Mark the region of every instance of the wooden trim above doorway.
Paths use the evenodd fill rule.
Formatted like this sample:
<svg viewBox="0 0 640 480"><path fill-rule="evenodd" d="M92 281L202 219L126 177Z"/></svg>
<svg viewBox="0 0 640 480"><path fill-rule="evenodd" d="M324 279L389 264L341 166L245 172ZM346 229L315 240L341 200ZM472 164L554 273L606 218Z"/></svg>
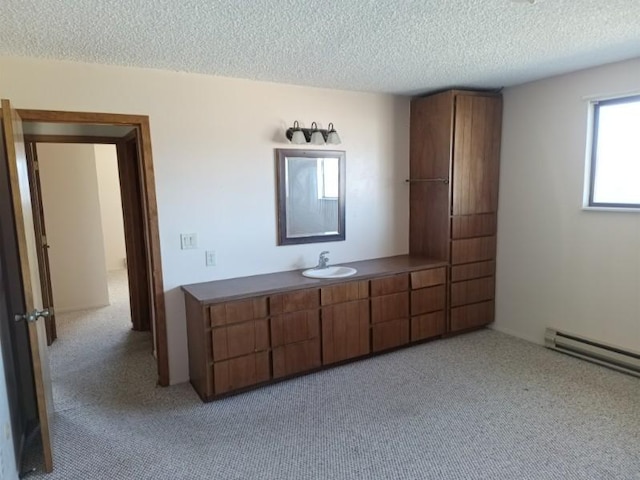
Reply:
<svg viewBox="0 0 640 480"><path fill-rule="evenodd" d="M143 202L148 222L147 232L149 244L149 253L151 266L152 298L155 321L155 349L157 357L158 383L162 386L168 386L170 381L169 372L166 315L161 259L158 214L156 198L154 168L153 166L149 117L144 115L138 115L86 112L74 112L20 109L16 109L24 122L83 123L110 125L130 125L136 128L139 133ZM116 143L111 141L103 143Z"/></svg>

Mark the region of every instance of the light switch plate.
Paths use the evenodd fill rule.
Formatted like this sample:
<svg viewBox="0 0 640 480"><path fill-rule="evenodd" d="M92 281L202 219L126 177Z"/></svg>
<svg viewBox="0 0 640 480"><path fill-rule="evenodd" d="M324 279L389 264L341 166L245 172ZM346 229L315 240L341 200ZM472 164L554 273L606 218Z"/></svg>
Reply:
<svg viewBox="0 0 640 480"><path fill-rule="evenodd" d="M216 265L216 256L215 251L211 250L205 252L205 262L206 266L211 267Z"/></svg>
<svg viewBox="0 0 640 480"><path fill-rule="evenodd" d="M181 234L180 236L181 244L181 248L182 250L189 249L193 249L197 248L197 234L195 233L189 233L187 234Z"/></svg>

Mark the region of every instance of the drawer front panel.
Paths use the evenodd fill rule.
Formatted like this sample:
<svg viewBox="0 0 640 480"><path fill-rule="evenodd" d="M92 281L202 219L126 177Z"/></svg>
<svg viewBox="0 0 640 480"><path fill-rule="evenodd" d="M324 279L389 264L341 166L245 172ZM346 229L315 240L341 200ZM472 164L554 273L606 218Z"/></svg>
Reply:
<svg viewBox="0 0 640 480"><path fill-rule="evenodd" d="M484 326L494 321L494 304L493 300L488 302L485 302L453 308L451 310L451 331L453 332L470 328Z"/></svg>
<svg viewBox="0 0 640 480"><path fill-rule="evenodd" d="M321 305L329 305L359 300L368 298L369 294L369 288L368 281L360 281L358 282L350 282L338 285L321 288Z"/></svg>
<svg viewBox="0 0 640 480"><path fill-rule="evenodd" d="M496 237L481 237L472 239L456 240L452 240L452 250L451 257L453 265L491 260L495 259L496 249Z"/></svg>
<svg viewBox="0 0 640 480"><path fill-rule="evenodd" d="M393 321L376 324L372 326L372 351L377 352L401 346L409 343L409 321L408 317L403 319L398 319Z"/></svg>
<svg viewBox="0 0 640 480"><path fill-rule="evenodd" d="M485 214L458 216L454 216L451 221L452 231L452 239L458 239L485 236L492 236L496 234L497 222L497 214L493 213Z"/></svg>
<svg viewBox="0 0 640 480"><path fill-rule="evenodd" d="M303 290L279 294L274 295L270 297L270 314L276 314L285 313L313 309L319 307L319 289L306 289L308 290Z"/></svg>
<svg viewBox="0 0 640 480"><path fill-rule="evenodd" d="M269 349L269 342L268 323L267 318L255 321L245 322L224 327L212 328L213 356L214 361L219 361L238 356L245 355Z"/></svg>
<svg viewBox="0 0 640 480"><path fill-rule="evenodd" d="M451 284L451 306L454 307L493 299L495 292L495 282L494 277L486 277L488 278L475 279Z"/></svg>
<svg viewBox="0 0 640 480"><path fill-rule="evenodd" d="M319 320L319 310L309 310L273 316L271 319L271 341L272 347L304 341L318 337L320 329Z"/></svg>
<svg viewBox="0 0 640 480"><path fill-rule="evenodd" d="M211 324L212 327L242 322L255 319L263 318L267 316L267 299L265 297L259 298L229 302L213 305L209 309Z"/></svg>
<svg viewBox="0 0 640 480"><path fill-rule="evenodd" d="M446 282L446 267L436 269L413 272L410 275L412 289L418 289L447 283Z"/></svg>
<svg viewBox="0 0 640 480"><path fill-rule="evenodd" d="M411 316L430 312L444 309L446 304L446 294L445 285L440 285L435 287L425 288L411 291Z"/></svg>
<svg viewBox="0 0 640 480"><path fill-rule="evenodd" d="M213 365L215 394L221 394L267 381L271 378L268 352L261 352L216 363Z"/></svg>
<svg viewBox="0 0 640 480"><path fill-rule="evenodd" d="M404 292L395 294L371 298L371 322L376 323L385 322L401 318L405 318L409 316L409 292Z"/></svg>
<svg viewBox="0 0 640 480"><path fill-rule="evenodd" d="M403 274L380 278L371 280L371 297L386 295L399 292L407 291L409 287L409 278L408 274Z"/></svg>
<svg viewBox="0 0 640 480"><path fill-rule="evenodd" d="M423 315L416 316L411 318L411 341L418 341L439 336L445 333L446 329L446 318L444 310Z"/></svg>
<svg viewBox="0 0 640 480"><path fill-rule="evenodd" d="M368 354L369 350L369 303L366 299L358 301L323 307L322 312L322 358L325 365Z"/></svg>
<svg viewBox="0 0 640 480"><path fill-rule="evenodd" d="M321 366L320 339L318 338L307 341L275 348L272 350L273 368L273 374L274 378L280 378L286 376L304 372Z"/></svg>
<svg viewBox="0 0 640 480"><path fill-rule="evenodd" d="M451 281L455 282L477 278L491 276L495 275L495 261L488 261L482 262L456 266L452 266L451 277Z"/></svg>

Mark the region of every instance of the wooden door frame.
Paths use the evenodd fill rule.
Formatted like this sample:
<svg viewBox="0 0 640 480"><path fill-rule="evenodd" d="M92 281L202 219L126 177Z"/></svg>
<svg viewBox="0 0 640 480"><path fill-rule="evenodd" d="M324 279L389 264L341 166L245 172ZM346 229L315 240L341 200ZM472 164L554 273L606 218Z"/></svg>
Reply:
<svg viewBox="0 0 640 480"><path fill-rule="evenodd" d="M149 246L148 257L149 261L148 270L152 289L151 304L154 317L155 345L159 386L169 386L169 372L166 316L162 270L159 228L150 132L149 117L144 115L134 115L106 113L16 109L24 122L37 122L129 126L134 127L138 138L140 178L140 198L146 223L145 228ZM71 143L116 143L122 139L115 138L81 136L60 136L50 137L49 142L54 138Z"/></svg>

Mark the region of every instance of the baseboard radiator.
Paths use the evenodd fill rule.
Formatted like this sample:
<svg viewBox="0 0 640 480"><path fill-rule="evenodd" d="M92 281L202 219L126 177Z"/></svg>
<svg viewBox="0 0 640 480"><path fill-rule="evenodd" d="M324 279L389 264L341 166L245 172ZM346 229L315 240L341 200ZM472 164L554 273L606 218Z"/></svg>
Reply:
<svg viewBox="0 0 640 480"><path fill-rule="evenodd" d="M551 328L547 328L545 334L545 347L561 352L629 374L640 377L640 353L624 350L620 348L591 340L579 337L575 335L559 331Z"/></svg>

